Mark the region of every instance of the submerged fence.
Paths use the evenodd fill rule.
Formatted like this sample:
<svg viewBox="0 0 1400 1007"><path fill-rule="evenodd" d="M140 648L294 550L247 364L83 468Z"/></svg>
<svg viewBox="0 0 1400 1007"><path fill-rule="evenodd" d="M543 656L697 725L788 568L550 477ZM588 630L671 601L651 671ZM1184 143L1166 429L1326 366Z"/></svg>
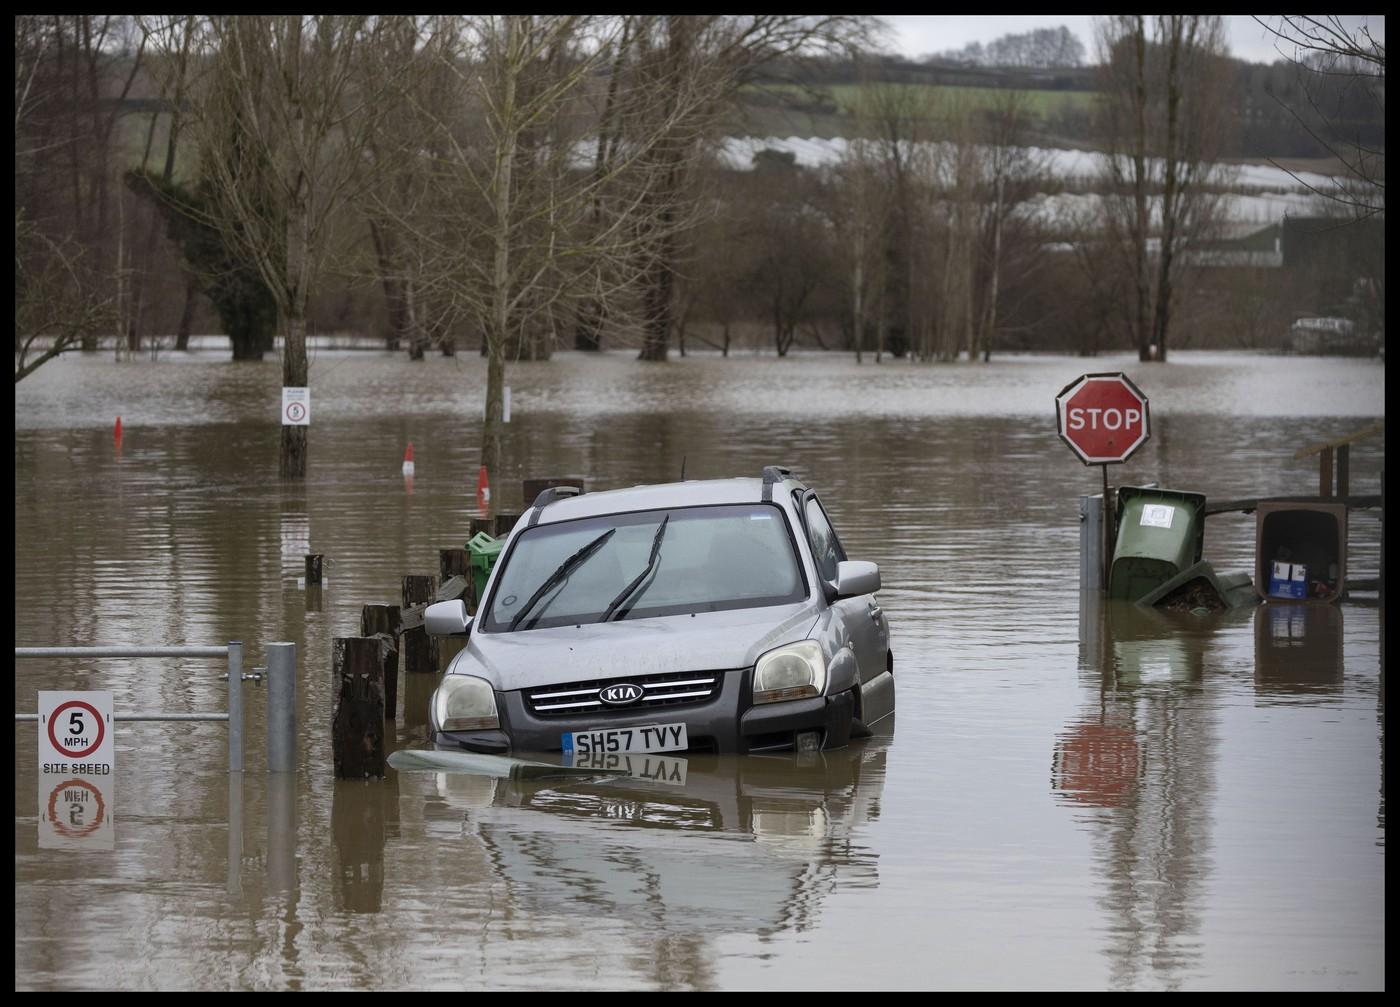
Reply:
<svg viewBox="0 0 1400 1007"><path fill-rule="evenodd" d="M15 647L15 659L168 658L222 659L227 661L228 700L226 712L191 713L151 712L114 713L113 720L176 722L201 721L228 722L228 769L230 773L242 771L244 729L242 683L250 680L261 684L264 669L255 669L253 674L242 673L242 642L233 641L224 646L128 647ZM296 709L295 694L296 670L296 645L284 642L267 644L267 674L268 679L267 746L268 772L295 772ZM15 721L38 721L38 714L17 714Z"/></svg>

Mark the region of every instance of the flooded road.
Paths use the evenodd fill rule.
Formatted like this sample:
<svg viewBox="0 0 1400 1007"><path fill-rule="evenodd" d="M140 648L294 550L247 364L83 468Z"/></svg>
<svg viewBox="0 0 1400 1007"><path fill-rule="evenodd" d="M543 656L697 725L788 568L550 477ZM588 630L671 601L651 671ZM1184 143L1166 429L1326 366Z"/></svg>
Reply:
<svg viewBox="0 0 1400 1007"><path fill-rule="evenodd" d="M230 782L222 724L119 724L116 779L103 787L111 847L41 848L34 726L16 724L16 988L1037 988L1384 988L1383 614L1370 594L1333 606L1268 605L1203 619L1079 601L1077 499L1100 485L1055 436L1053 396L1080 372L1124 370L1152 400L1152 440L1111 478L1231 497L1316 492L1317 459L1293 460L1299 447L1347 435L1384 417L1383 363L1180 352L1167 367L1142 367L1132 358L1005 358L987 366L864 365L814 354L789 360L692 358L645 368L623 354L512 367L511 471L492 474L499 507L519 511L522 476L583 476L595 490L688 478L758 475L763 464L788 464L821 493L851 558L880 563L895 655L898 724L879 737L815 757L687 758L683 784L635 780L533 783L414 771L364 783L331 778L331 639L357 634L363 603L397 603L403 574L436 573L438 548L462 546L473 514L484 366L474 356L425 365L378 353L323 352L313 360L309 477L302 486L276 480L278 363L232 364L205 354L115 365L108 358L56 360L16 387L16 645L245 644L245 669L262 663L266 643L293 640L299 649L297 776L265 775L265 689L246 686L248 771ZM157 659L16 663L15 711L33 712L39 689L111 689L117 709L224 710L218 663ZM1205 555L1222 573L1252 569L1254 516L1217 515L1206 522ZM1375 577L1381 532L1374 511L1353 514L1347 577ZM395 748L419 744L432 680L402 683ZM1379 493L1384 437L1353 448L1352 492ZM317 594L297 586L306 551L326 554L328 585ZM406 486L399 463L411 439L417 474Z"/></svg>

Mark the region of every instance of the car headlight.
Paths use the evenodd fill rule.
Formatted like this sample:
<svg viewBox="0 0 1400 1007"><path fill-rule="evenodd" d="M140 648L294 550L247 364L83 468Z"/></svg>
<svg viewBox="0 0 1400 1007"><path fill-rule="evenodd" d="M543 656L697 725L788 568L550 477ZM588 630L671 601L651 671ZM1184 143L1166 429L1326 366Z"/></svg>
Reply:
<svg viewBox="0 0 1400 1007"><path fill-rule="evenodd" d="M760 657L756 665L753 680L753 702L757 704L820 696L826 686L826 663L819 644L813 641L803 641L775 649Z"/></svg>
<svg viewBox="0 0 1400 1007"><path fill-rule="evenodd" d="M448 675L435 691L431 704L433 720L437 730L449 731L499 728L499 723L493 687L487 681L472 676Z"/></svg>

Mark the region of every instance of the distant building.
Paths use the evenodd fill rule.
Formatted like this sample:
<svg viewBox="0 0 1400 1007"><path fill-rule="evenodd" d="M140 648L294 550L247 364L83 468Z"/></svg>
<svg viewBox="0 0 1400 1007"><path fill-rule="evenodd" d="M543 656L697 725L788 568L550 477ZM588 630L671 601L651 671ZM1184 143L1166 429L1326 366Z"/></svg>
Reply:
<svg viewBox="0 0 1400 1007"><path fill-rule="evenodd" d="M1234 237L1194 244L1183 251L1182 258L1188 264L1205 267L1234 267L1277 268L1284 265L1281 223L1260 228L1255 224L1246 224L1238 228L1244 232Z"/></svg>
<svg viewBox="0 0 1400 1007"><path fill-rule="evenodd" d="M1377 333L1362 332L1351 319L1339 317L1302 317L1293 322L1289 330L1288 348L1290 352L1308 355L1374 356L1382 349Z"/></svg>

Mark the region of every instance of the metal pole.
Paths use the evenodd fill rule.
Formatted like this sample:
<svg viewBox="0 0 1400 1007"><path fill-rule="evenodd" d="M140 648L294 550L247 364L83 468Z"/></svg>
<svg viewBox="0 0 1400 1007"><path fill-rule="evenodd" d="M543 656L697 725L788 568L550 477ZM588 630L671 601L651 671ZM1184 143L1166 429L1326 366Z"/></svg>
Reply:
<svg viewBox="0 0 1400 1007"><path fill-rule="evenodd" d="M1104 539L1100 523L1102 519L1101 497L1084 495L1079 498L1080 518L1080 567L1079 582L1081 592L1103 590L1102 576L1103 564L1100 555Z"/></svg>
<svg viewBox="0 0 1400 1007"><path fill-rule="evenodd" d="M241 896L241 868L243 819L242 798L243 774L238 770L229 773L228 793L229 807L227 866L227 875L226 890L230 896Z"/></svg>
<svg viewBox="0 0 1400 1007"><path fill-rule="evenodd" d="M275 773L296 771L296 648L293 642L267 644L267 662L269 682L267 705L268 742L267 747L268 771Z"/></svg>
<svg viewBox="0 0 1400 1007"><path fill-rule="evenodd" d="M1107 476L1107 463L1101 466L1103 477L1103 491L1102 500L1103 514L1102 519L1104 534L1103 557L1103 587L1105 591L1109 590L1113 547L1112 530L1114 521L1113 514L1110 504L1110 495Z"/></svg>
<svg viewBox="0 0 1400 1007"><path fill-rule="evenodd" d="M86 658L109 657L190 657L209 658L224 657L227 652L227 647L189 647L15 647L15 658Z"/></svg>
<svg viewBox="0 0 1400 1007"><path fill-rule="evenodd" d="M153 712L113 713L113 721L118 722L224 722L229 720L228 713L167 713ZM37 722L39 718L37 714L14 714L15 722Z"/></svg>
<svg viewBox="0 0 1400 1007"><path fill-rule="evenodd" d="M240 641L231 641L228 647L228 772L241 772L243 768L243 712L241 694L242 673L241 668L242 646Z"/></svg>

